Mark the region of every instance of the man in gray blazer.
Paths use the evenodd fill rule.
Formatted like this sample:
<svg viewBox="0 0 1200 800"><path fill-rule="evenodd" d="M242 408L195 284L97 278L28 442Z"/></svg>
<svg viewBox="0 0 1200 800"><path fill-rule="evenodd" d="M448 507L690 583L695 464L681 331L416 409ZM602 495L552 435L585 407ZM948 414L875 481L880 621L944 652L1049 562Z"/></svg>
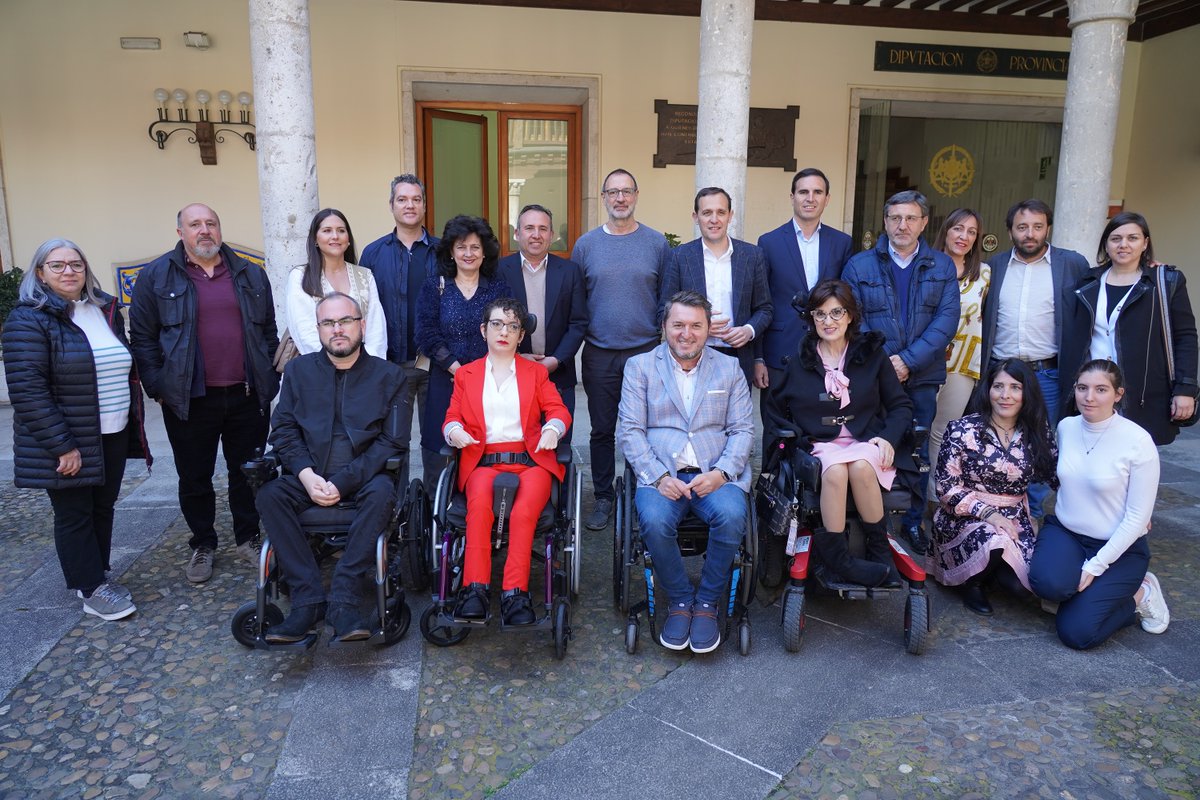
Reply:
<svg viewBox="0 0 1200 800"><path fill-rule="evenodd" d="M664 647L701 653L713 651L720 643L717 609L730 575L732 563L744 533L751 470L749 460L754 435L749 387L736 359L705 347L711 330L712 306L701 294L683 290L668 299L663 324L665 342L649 352L632 358L626 364L619 410L618 440L637 480L636 501L640 535L653 560L658 582L668 596L669 614L659 636ZM698 588L694 589L685 569L676 538L677 528L690 509L710 527L707 550Z"/></svg>

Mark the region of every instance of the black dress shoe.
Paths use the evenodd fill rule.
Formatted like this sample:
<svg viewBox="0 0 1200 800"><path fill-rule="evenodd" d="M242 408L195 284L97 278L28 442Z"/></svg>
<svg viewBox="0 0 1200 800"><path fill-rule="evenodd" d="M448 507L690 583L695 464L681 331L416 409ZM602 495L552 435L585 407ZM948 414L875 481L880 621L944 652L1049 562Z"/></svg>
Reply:
<svg viewBox="0 0 1200 800"><path fill-rule="evenodd" d="M501 599L501 611L505 625L528 625L534 623L536 619L532 606L529 592L513 588L504 592Z"/></svg>
<svg viewBox="0 0 1200 800"><path fill-rule="evenodd" d="M326 612L326 603L320 603L294 607L285 620L278 624L269 628L264 635L265 642L273 643L293 643L303 640L309 633L314 632L317 624L324 619Z"/></svg>
<svg viewBox="0 0 1200 800"><path fill-rule="evenodd" d="M456 618L465 619L486 619L489 601L489 588L487 584L479 583L471 583L461 591L460 596L453 613Z"/></svg>
<svg viewBox="0 0 1200 800"><path fill-rule="evenodd" d="M969 582L963 586L963 603L966 608L977 614L984 616L992 616L994 611L983 588L977 583L973 582Z"/></svg>
<svg viewBox="0 0 1200 800"><path fill-rule="evenodd" d="M904 526L904 532L906 537L910 542L914 550L917 555L923 555L927 554L928 548L928 542L921 524Z"/></svg>
<svg viewBox="0 0 1200 800"><path fill-rule="evenodd" d="M329 607L328 620L333 627L337 640L342 642L361 641L369 638L371 633L370 625L363 619L357 608L347 604L334 604Z"/></svg>

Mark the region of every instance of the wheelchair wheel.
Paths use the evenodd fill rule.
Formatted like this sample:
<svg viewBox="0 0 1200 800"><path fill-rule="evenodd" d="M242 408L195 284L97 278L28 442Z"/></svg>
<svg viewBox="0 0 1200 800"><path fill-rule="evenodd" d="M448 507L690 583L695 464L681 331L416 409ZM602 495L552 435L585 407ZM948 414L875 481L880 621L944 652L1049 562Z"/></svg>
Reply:
<svg viewBox="0 0 1200 800"><path fill-rule="evenodd" d="M904 639L907 652L914 655L920 655L924 650L929 629L929 605L927 596L909 593L906 599L904 619Z"/></svg>
<svg viewBox="0 0 1200 800"><path fill-rule="evenodd" d="M785 649L789 652L798 652L802 643L805 627L805 595L803 590L790 590L784 593L783 620L783 628Z"/></svg>
<svg viewBox="0 0 1200 800"><path fill-rule="evenodd" d="M553 609L553 631L555 654L556 659L561 660L565 657L571 633L569 622L569 604L561 598L555 601Z"/></svg>
<svg viewBox="0 0 1200 800"><path fill-rule="evenodd" d="M628 610L629 604L629 574L627 560L626 526L625 521L628 510L624 502L616 503L613 546L613 599L615 607L624 612ZM617 479L616 486L616 492L619 498L624 498L624 481L622 477Z"/></svg>
<svg viewBox="0 0 1200 800"><path fill-rule="evenodd" d="M383 622L383 646L391 646L400 641L406 634L411 622L411 610L401 594L389 599L387 603L387 613L386 618Z"/></svg>
<svg viewBox="0 0 1200 800"><path fill-rule="evenodd" d="M582 485L576 472L573 483L574 495L572 500L574 507L570 526L572 550L570 560L570 569L568 573L570 599L574 601L578 598L581 581L582 557L582 544L581 521Z"/></svg>
<svg viewBox="0 0 1200 800"><path fill-rule="evenodd" d="M640 630L640 627L635 620L629 620L626 625L625 632L625 646L627 653L631 655L635 653L637 649Z"/></svg>
<svg viewBox="0 0 1200 800"><path fill-rule="evenodd" d="M759 534L759 551L762 558L761 575L760 579L763 586L767 588L776 588L782 583L784 575L786 538L766 533L760 527Z"/></svg>
<svg viewBox="0 0 1200 800"><path fill-rule="evenodd" d="M248 601L238 608L231 620L231 632L237 642L243 646L251 648L255 647L257 640L257 634L256 629L258 621L256 601ZM284 616L279 606L270 603L266 605L262 630L264 634L272 626L283 622Z"/></svg>
<svg viewBox="0 0 1200 800"><path fill-rule="evenodd" d="M428 505L429 501L420 480L414 479L410 484L407 496L408 506L404 537L400 544L401 550L400 558L401 578L405 587L414 592L420 592L429 586L429 564L425 556L425 541L429 511Z"/></svg>
<svg viewBox="0 0 1200 800"><path fill-rule="evenodd" d="M440 608L434 604L425 609L419 621L419 627L424 638L429 642L440 647L446 647L455 645L465 640L471 631L467 628L454 628L446 626L434 626L434 619Z"/></svg>
<svg viewBox="0 0 1200 800"><path fill-rule="evenodd" d="M748 656L750 652L752 639L751 634L751 627L748 620L744 619L738 623L738 641L739 653L743 656Z"/></svg>

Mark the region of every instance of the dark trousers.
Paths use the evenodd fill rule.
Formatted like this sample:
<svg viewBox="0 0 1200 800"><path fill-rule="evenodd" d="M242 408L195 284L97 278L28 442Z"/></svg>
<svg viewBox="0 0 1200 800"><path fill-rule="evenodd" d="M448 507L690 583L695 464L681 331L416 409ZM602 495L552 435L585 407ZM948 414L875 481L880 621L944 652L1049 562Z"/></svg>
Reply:
<svg viewBox="0 0 1200 800"><path fill-rule="evenodd" d="M572 424L567 429L565 436L560 439L560 443L565 443L568 447L571 444L573 431L575 427L575 418L576 392L574 384L567 386L557 383L555 383L556 388L558 389L563 402L571 416L572 420Z"/></svg>
<svg viewBox="0 0 1200 800"><path fill-rule="evenodd" d="M936 414L937 396L940 385L927 384L913 387L904 387L913 405L913 416L916 425L930 429ZM903 524L907 527L921 524L924 517L927 491L927 481L917 481L909 510L904 515ZM928 438L926 439L920 449L920 454L926 462L929 458Z"/></svg>
<svg viewBox="0 0 1200 800"><path fill-rule="evenodd" d="M414 414L419 421L420 429L423 433L425 424L424 412L430 373L428 369L421 370L406 363L404 367L406 378L401 426L405 433L403 437L406 441L411 440L412 426ZM430 494L435 490L438 478L447 461L438 453L419 447L422 458L422 480ZM422 439L418 435L418 445Z"/></svg>
<svg viewBox="0 0 1200 800"><path fill-rule="evenodd" d="M1122 628L1138 621L1134 599L1148 568L1150 553L1145 535L1138 539L1100 576L1095 578L1083 592L1077 592L1084 562L1094 556L1107 542L1068 531L1054 516L1047 516L1038 536L1029 571L1030 586L1039 597L1060 603L1055 622L1060 640L1069 647L1082 650L1101 644Z"/></svg>
<svg viewBox="0 0 1200 800"><path fill-rule="evenodd" d="M291 475L283 475L264 484L258 493L256 502L279 565L291 588L291 600L294 607L319 603L326 600L319 566L298 519L300 513L314 504L299 479ZM357 606L360 602L363 579L373 571L375 564L375 545L378 535L385 529L393 509L395 482L390 475L380 474L368 481L352 498L356 505L356 513L349 527L345 549L335 568L328 597L331 603Z"/></svg>
<svg viewBox="0 0 1200 800"><path fill-rule="evenodd" d="M105 482L99 485L47 490L54 513L54 533L56 550L68 588L89 592L105 582L105 572L109 569L115 504L121 487L125 468L130 430L128 426L122 432L102 436Z"/></svg>
<svg viewBox="0 0 1200 800"><path fill-rule="evenodd" d="M259 515L255 508L254 498L240 467L254 456L255 449L265 447L270 420L253 393L248 396L244 384L233 387L208 387L205 396L190 399L188 420L182 420L164 404L163 409L164 424L173 453L179 481L179 500L182 513L192 533L189 543L190 548L206 547L216 549L218 541L215 529L215 493L212 481L218 445L222 447L228 473L228 500L232 516L236 545L256 538L259 531Z"/></svg>
<svg viewBox="0 0 1200 800"><path fill-rule="evenodd" d="M581 361L584 388L587 393L591 426L590 443L590 456L594 498L611 500L615 499L615 433L625 365L629 358L652 350L659 342L651 342L636 348L616 350L597 347L589 342L584 345Z"/></svg>

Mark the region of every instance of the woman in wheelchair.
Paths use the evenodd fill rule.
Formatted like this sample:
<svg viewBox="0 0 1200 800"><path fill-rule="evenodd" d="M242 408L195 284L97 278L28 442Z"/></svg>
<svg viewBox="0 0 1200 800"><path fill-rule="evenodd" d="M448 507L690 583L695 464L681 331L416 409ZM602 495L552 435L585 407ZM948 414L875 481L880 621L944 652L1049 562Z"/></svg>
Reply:
<svg viewBox="0 0 1200 800"><path fill-rule="evenodd" d="M1026 494L1030 482L1055 483L1057 450L1050 430L1038 381L1025 362L1015 358L993 362L977 389L966 416L948 423L935 471L936 495L940 500L932 526L931 573L945 586L961 586L964 607L987 617L994 613L984 586L993 577L1003 588L1019 596L1028 593L1028 568L1036 540L1028 509Z"/></svg>
<svg viewBox="0 0 1200 800"><path fill-rule="evenodd" d="M786 363L783 383L769 394L767 412L778 429L795 428L802 446L809 447L822 464L820 505L823 527L814 530L813 546L832 579L869 586L899 586L885 530L881 487L890 489L896 473L893 463L896 444L912 423L912 407L884 350L882 336L873 332L859 334L860 310L849 285L839 279L819 282L809 295L806 312L813 322L795 357ZM845 533L848 491L852 493L866 540L866 560L851 557Z"/></svg>
<svg viewBox="0 0 1200 800"><path fill-rule="evenodd" d="M463 366L455 375L453 392L442 431L449 446L461 449L456 487L467 495L467 516L463 590L453 615L463 619L483 619L487 616L491 570L491 533L494 521L492 484L499 472L518 473L521 482L510 515L508 552L503 574L501 610L505 625L532 624L535 618L528 590L532 542L539 516L549 500L553 475L562 481L566 469L556 459L556 447L572 421L544 365L517 356L517 349L525 334L526 307L512 298L491 301L485 309L480 330L487 342L488 356Z"/></svg>

